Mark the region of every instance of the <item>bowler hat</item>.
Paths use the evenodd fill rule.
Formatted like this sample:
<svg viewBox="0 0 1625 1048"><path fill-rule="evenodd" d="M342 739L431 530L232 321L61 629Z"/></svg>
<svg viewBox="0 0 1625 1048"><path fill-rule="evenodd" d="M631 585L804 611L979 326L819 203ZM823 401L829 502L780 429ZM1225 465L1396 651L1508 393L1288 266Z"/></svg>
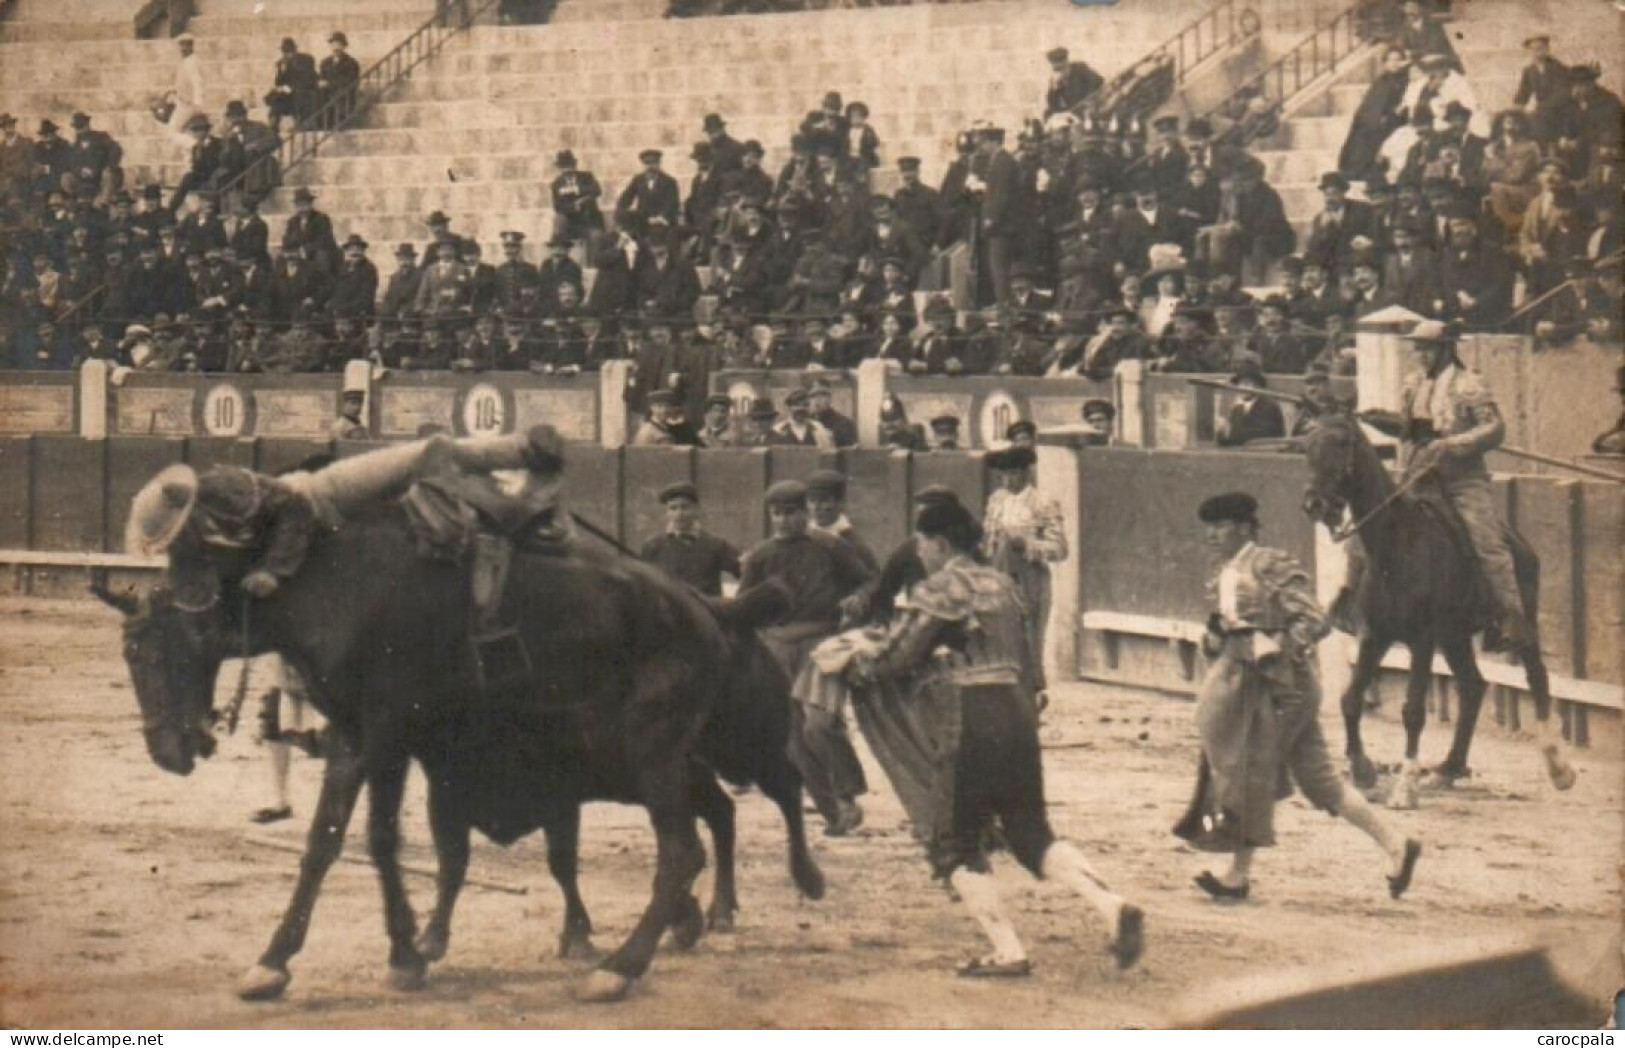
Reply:
<svg viewBox="0 0 1625 1048"><path fill-rule="evenodd" d="M342 31L333 31L326 41L330 44L336 43L346 47L350 45L346 35Z"/></svg>
<svg viewBox="0 0 1625 1048"><path fill-rule="evenodd" d="M639 161L645 164L659 163L663 157L662 151L655 149L645 149L639 153Z"/></svg>
<svg viewBox="0 0 1625 1048"><path fill-rule="evenodd" d="M58 126L52 121L48 119L43 119L39 126L38 134L43 135L54 134L59 130Z"/></svg>
<svg viewBox="0 0 1625 1048"><path fill-rule="evenodd" d="M1056 47L1047 52L1046 57L1048 61L1052 63L1059 62L1065 62L1069 60L1069 53L1067 49L1063 47Z"/></svg>
<svg viewBox="0 0 1625 1048"><path fill-rule="evenodd" d="M303 203L314 202L316 197L308 188L301 186L293 193L293 199L295 203Z"/></svg>
<svg viewBox="0 0 1625 1048"><path fill-rule="evenodd" d="M572 168L576 166L577 162L576 158L572 150L568 149L564 149L557 152L555 156L555 165L562 168Z"/></svg>
<svg viewBox="0 0 1625 1048"><path fill-rule="evenodd" d="M933 418L930 422L930 428L935 432L958 432L962 421L956 416L944 414Z"/></svg>
<svg viewBox="0 0 1625 1048"><path fill-rule="evenodd" d="M425 220L425 224L431 227L443 225L449 226L450 222L449 217L439 210L435 210L429 214Z"/></svg>
<svg viewBox="0 0 1625 1048"><path fill-rule="evenodd" d="M748 412L748 417L759 422L770 421L778 416L778 412L772 401L766 398L756 398L752 402Z"/></svg>
<svg viewBox="0 0 1625 1048"><path fill-rule="evenodd" d="M233 100L228 102L224 110L225 116L229 119L241 117L246 118L247 114L247 110L245 104L239 100Z"/></svg>
<svg viewBox="0 0 1625 1048"><path fill-rule="evenodd" d="M726 126L724 118L718 114L711 113L704 116L703 121L703 129L707 132L716 132L724 130Z"/></svg>
<svg viewBox="0 0 1625 1048"><path fill-rule="evenodd" d="M1204 523L1230 522L1256 524L1257 520L1258 503L1255 497L1245 492L1237 491L1213 496L1202 502L1198 510L1198 517Z"/></svg>

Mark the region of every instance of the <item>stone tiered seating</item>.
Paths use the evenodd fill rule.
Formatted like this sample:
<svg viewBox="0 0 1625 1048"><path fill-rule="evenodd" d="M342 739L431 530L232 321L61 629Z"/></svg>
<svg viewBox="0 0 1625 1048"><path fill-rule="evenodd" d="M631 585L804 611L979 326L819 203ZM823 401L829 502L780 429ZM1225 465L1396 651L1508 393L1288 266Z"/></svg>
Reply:
<svg viewBox="0 0 1625 1048"><path fill-rule="evenodd" d="M1625 73L1619 60L1625 38L1618 15L1599 5L1596 11L1561 0L1484 0L1456 4L1457 18L1447 24L1481 107L1489 115L1510 105L1525 60L1521 41L1534 31L1551 34L1554 54L1566 62L1597 61L1603 69L1605 85L1618 92ZM1323 172L1333 170L1350 122L1376 68L1377 59L1359 62L1324 90L1300 102L1275 137L1254 147L1279 193L1303 244L1310 222L1322 205L1317 181Z"/></svg>

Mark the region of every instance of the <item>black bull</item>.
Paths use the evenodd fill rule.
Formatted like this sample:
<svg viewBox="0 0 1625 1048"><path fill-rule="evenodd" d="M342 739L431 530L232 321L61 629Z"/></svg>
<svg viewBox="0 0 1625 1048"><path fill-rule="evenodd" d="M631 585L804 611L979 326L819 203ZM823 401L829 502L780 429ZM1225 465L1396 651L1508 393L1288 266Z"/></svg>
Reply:
<svg viewBox="0 0 1625 1048"><path fill-rule="evenodd" d="M467 630L465 569L419 558L400 513L391 507L318 540L303 570L268 600L253 602L246 625L235 597L188 606L164 588L141 602L102 595L126 614L124 650L140 704L149 754L164 769L183 775L212 750L208 728L216 678L225 657L278 652L305 676L313 702L332 725L333 747L294 896L266 952L239 989L246 996L276 996L290 981L286 963L301 948L323 877L337 855L361 785L369 786L368 843L382 886L392 983L406 989L423 984L427 957L444 954L453 906L466 872L471 828L504 845L540 828L549 834L549 864L567 899L561 953L584 944L591 925L574 886L580 804L596 799L636 803L648 809L658 844L652 900L628 940L595 969L582 994L591 999L616 999L646 970L665 928L691 944L704 922L690 889L705 860L693 823L697 812L711 822L719 859L713 921L726 921L734 911L732 805L712 774L757 785L780 806L787 825L791 874L804 895L819 897L824 881L805 844L798 776L784 754L789 721L788 684L741 611L715 606L645 565L588 551L562 556L523 555L515 560L508 595L535 668L533 688L503 701L478 697ZM436 909L420 941L398 863L398 817L409 762L416 758L428 778L430 818L440 866ZM192 567L177 560L172 576Z"/></svg>

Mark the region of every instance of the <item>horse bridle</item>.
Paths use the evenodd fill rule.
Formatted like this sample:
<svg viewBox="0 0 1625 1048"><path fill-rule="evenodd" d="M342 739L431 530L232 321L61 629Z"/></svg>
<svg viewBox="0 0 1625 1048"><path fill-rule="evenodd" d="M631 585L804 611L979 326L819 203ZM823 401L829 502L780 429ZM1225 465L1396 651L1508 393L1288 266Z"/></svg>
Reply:
<svg viewBox="0 0 1625 1048"><path fill-rule="evenodd" d="M1333 543L1341 544L1356 536L1362 528L1410 490L1418 481L1432 473L1434 467L1429 465L1408 477L1374 507L1355 521L1336 529L1330 529ZM1345 484L1352 485L1355 469L1357 450L1357 441L1352 434L1348 443L1347 458L1343 478ZM1358 421L1353 421L1351 425L1358 426Z"/></svg>

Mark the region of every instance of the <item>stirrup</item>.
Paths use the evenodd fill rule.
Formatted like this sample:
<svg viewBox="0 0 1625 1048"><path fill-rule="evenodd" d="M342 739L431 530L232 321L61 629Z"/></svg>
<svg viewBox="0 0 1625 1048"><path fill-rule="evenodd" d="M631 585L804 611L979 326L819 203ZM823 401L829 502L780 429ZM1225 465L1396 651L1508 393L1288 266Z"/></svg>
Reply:
<svg viewBox="0 0 1625 1048"><path fill-rule="evenodd" d="M471 647L473 652L476 682L482 693L486 695L527 684L531 678L532 666L524 640L515 628L494 630L471 637Z"/></svg>

